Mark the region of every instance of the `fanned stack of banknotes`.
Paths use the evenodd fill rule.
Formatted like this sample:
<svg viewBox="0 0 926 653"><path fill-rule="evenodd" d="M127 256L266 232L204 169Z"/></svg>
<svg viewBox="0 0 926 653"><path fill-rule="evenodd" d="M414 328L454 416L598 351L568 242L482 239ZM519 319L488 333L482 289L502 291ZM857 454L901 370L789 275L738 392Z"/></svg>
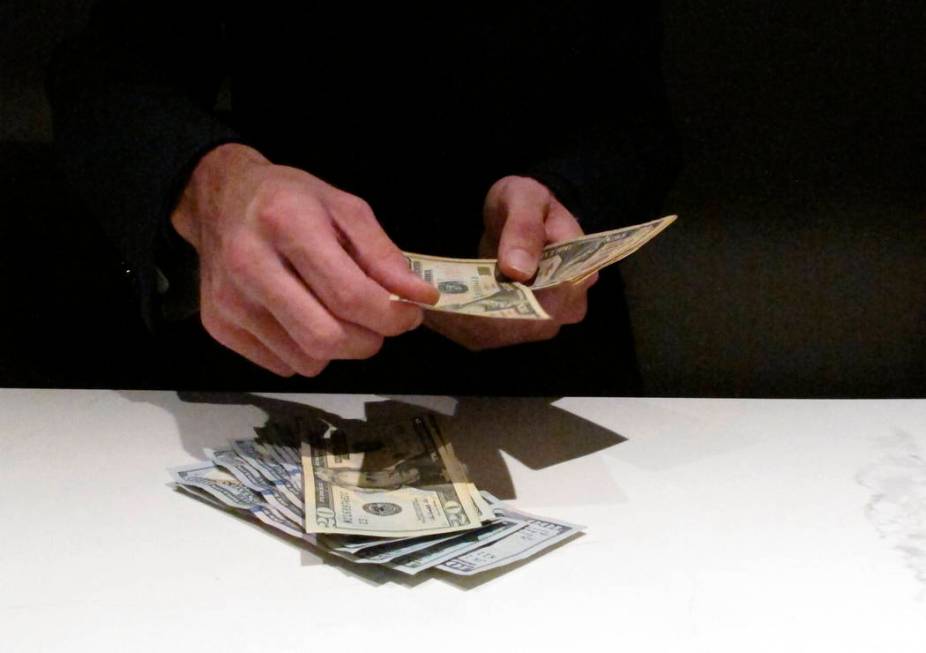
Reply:
<svg viewBox="0 0 926 653"><path fill-rule="evenodd" d="M499 271L497 259L457 259L405 253L410 269L440 291L440 300L434 305L425 305L426 309L491 318L542 320L550 319L533 292L565 283L580 283L598 271L632 254L670 225L678 217L673 215L646 223L588 235L548 246L542 252L537 272L532 282L528 285L504 279Z"/></svg>
<svg viewBox="0 0 926 653"><path fill-rule="evenodd" d="M378 423L355 422L348 428L328 423L325 432L310 436L292 432L299 427L273 423L256 430L260 438L234 440L224 449L205 449L207 461L170 469L175 488L224 509L230 509L354 563L380 565L411 575L433 568L465 577L524 560L584 530L581 526L519 512L479 489L467 478L465 467L455 456L434 415L425 415ZM281 444L301 441L301 445Z"/></svg>

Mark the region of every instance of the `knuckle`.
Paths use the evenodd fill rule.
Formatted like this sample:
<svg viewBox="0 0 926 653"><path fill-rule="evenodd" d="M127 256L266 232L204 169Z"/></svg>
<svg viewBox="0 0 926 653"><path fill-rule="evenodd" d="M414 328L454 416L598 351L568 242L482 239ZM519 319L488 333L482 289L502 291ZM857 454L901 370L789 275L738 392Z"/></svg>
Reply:
<svg viewBox="0 0 926 653"><path fill-rule="evenodd" d="M224 340L225 331L223 322L214 309L204 307L201 312L200 319L203 327L209 335L222 344L226 344Z"/></svg>
<svg viewBox="0 0 926 653"><path fill-rule="evenodd" d="M316 376L324 369L325 365L322 361L317 361L305 357L300 360L289 363L291 364L299 375L308 377L312 377Z"/></svg>
<svg viewBox="0 0 926 653"><path fill-rule="evenodd" d="M278 179L263 179L257 189L255 199L258 214L266 213L287 212L292 205L295 193L290 184Z"/></svg>
<svg viewBox="0 0 926 653"><path fill-rule="evenodd" d="M344 318L356 315L360 311L364 305L364 298L360 292L352 286L347 284L343 284L335 287L332 291L331 304L330 308L339 316Z"/></svg>
<svg viewBox="0 0 926 653"><path fill-rule="evenodd" d="M236 313L239 306L238 295L231 285L227 284L222 284L212 290L211 299L212 311L226 318L231 317Z"/></svg>
<svg viewBox="0 0 926 653"><path fill-rule="evenodd" d="M327 361L336 358L342 350L346 341L346 336L343 331L334 327L319 329L312 333L305 343L302 345L307 354L314 358Z"/></svg>
<svg viewBox="0 0 926 653"><path fill-rule="evenodd" d="M516 190L524 178L516 175L508 175L498 180L493 188L496 192L504 195Z"/></svg>
<svg viewBox="0 0 926 653"><path fill-rule="evenodd" d="M512 338L510 333L503 335L497 332L469 332L464 334L458 342L464 346L469 352L477 352L504 347L519 341L517 337Z"/></svg>
<svg viewBox="0 0 926 653"><path fill-rule="evenodd" d="M240 353L240 343L237 342L233 332L228 323L216 310L202 311L200 319L204 329L215 341L224 346Z"/></svg>
<svg viewBox="0 0 926 653"><path fill-rule="evenodd" d="M365 200L358 196L350 194L345 194L341 201L341 209L354 218L360 218L364 219L373 217L373 211L371 205Z"/></svg>
<svg viewBox="0 0 926 653"><path fill-rule="evenodd" d="M518 241L525 241L531 243L542 241L544 235L542 218L539 218L526 211L519 211L511 214L505 228L505 235L508 236L507 240L511 242Z"/></svg>
<svg viewBox="0 0 926 653"><path fill-rule="evenodd" d="M515 248L524 249L530 252L534 252L539 255L543 244L542 225L537 225L525 222L509 222L505 227L501 235L499 246L499 251L508 252Z"/></svg>
<svg viewBox="0 0 926 653"><path fill-rule="evenodd" d="M394 337L406 332L417 322L417 318L402 316L398 316L391 319L383 319L376 326L376 332L384 336Z"/></svg>
<svg viewBox="0 0 926 653"><path fill-rule="evenodd" d="M358 358L369 358L377 354L381 349L384 343L384 338L381 336L373 336L368 341L361 349Z"/></svg>
<svg viewBox="0 0 926 653"><path fill-rule="evenodd" d="M551 203L554 199L553 195L550 190L546 185L534 178L530 177L521 177L519 179L526 193L532 195L539 201L547 204Z"/></svg>
<svg viewBox="0 0 926 653"><path fill-rule="evenodd" d="M327 364L325 361L308 361L308 360L299 364L297 371L301 376L310 377L314 377L319 375L323 371Z"/></svg>
<svg viewBox="0 0 926 653"><path fill-rule="evenodd" d="M289 230L292 218L292 212L287 205L281 200L277 200L268 204L261 206L256 215L256 220L259 230L273 241L285 239L286 234Z"/></svg>
<svg viewBox="0 0 926 653"><path fill-rule="evenodd" d="M560 332L561 325L557 323L545 323L540 325L531 333L530 337L532 340L539 341L548 340L554 338Z"/></svg>
<svg viewBox="0 0 926 653"><path fill-rule="evenodd" d="M380 270L386 270L392 268L408 270L408 261L388 238L378 238L368 243L367 248L367 254L372 260L372 268Z"/></svg>
<svg viewBox="0 0 926 653"><path fill-rule="evenodd" d="M249 241L244 238L235 238L226 245L223 252L223 260L225 269L230 277L234 279L246 279L252 275L258 260L255 249Z"/></svg>
<svg viewBox="0 0 926 653"><path fill-rule="evenodd" d="M584 320L587 314L587 302L577 302L572 305L565 311L560 320L561 324L575 324Z"/></svg>
<svg viewBox="0 0 926 653"><path fill-rule="evenodd" d="M573 314L573 323L577 323L584 320L588 313L588 307L586 302L584 302L576 308Z"/></svg>
<svg viewBox="0 0 926 653"><path fill-rule="evenodd" d="M376 220L373 216L373 208L364 198L348 193L344 193L338 197L333 205L335 209L341 216L354 222L370 222Z"/></svg>
<svg viewBox="0 0 926 653"><path fill-rule="evenodd" d="M266 187L259 192L253 211L253 220L259 232L272 241L286 243L290 241L294 223L298 220L318 214L322 207L314 196L297 187L287 184L268 182Z"/></svg>
<svg viewBox="0 0 926 653"><path fill-rule="evenodd" d="M504 194L510 195L515 194L530 197L540 201L548 201L552 198L552 194L548 188L541 182L531 177L513 175L503 178L499 181L500 191Z"/></svg>

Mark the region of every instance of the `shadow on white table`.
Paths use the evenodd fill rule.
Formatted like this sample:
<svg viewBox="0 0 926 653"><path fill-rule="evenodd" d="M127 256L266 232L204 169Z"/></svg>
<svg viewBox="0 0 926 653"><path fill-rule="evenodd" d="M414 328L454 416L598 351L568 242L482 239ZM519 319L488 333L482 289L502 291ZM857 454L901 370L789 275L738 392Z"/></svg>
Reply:
<svg viewBox="0 0 926 653"><path fill-rule="evenodd" d="M132 401L156 405L174 415L183 448L192 456L203 459L203 448L217 446L254 428L255 422L282 424L298 422L303 434L326 431L328 424L347 426L358 419L376 423L385 423L430 412L445 415L446 435L475 485L503 500L517 499L513 481L502 451L534 471L584 457L624 442L626 438L575 414L552 405L558 398L402 397L356 397L361 404L340 405L334 397L323 395L298 395L299 400L239 392L179 392L175 394L123 391L119 395ZM302 550L302 566L329 565L373 585L389 582L412 588L435 576L432 572L412 577L375 565L355 565L281 535L273 529L242 519L261 530ZM529 562L525 561L467 579L441 574L441 579L464 590L484 584ZM597 484L597 491L607 491L607 486ZM547 549L552 552L567 541ZM253 409L258 409L263 417L254 415ZM342 402L350 397L340 396Z"/></svg>

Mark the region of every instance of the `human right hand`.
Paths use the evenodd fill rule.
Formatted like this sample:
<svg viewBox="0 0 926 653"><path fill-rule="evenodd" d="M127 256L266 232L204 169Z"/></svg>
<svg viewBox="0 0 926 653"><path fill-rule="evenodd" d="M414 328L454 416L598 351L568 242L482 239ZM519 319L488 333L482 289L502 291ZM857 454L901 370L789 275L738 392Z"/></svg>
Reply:
<svg viewBox="0 0 926 653"><path fill-rule="evenodd" d="M257 151L241 144L224 144L207 153L197 165L170 219L176 231L198 251L200 262L200 312L203 325L214 339L255 363L282 376L319 374L332 359L366 359L379 351L385 336L394 336L415 328L423 321L422 309L409 303L390 301L390 293L421 304L434 304L438 298L438 291L410 271L405 258L383 231L367 203L301 170L272 164Z"/></svg>

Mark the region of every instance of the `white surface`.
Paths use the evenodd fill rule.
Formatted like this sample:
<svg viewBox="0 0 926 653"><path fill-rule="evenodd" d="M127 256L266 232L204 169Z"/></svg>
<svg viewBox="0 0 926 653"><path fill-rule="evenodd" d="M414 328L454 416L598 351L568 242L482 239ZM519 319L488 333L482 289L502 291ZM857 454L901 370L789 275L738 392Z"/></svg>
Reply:
<svg viewBox="0 0 926 653"><path fill-rule="evenodd" d="M200 448L247 436L267 415L256 406L186 402L169 392L1 390L0 395L0 474L5 490L0 500L0 648L4 651L284 651L535 650L694 651L715 652L926 651L926 401L780 401L611 399L561 399L552 408L539 400L420 400L445 412L457 410L455 444L476 482L527 511L588 525L588 534L514 570L464 585L442 574L409 581L398 575L331 563L306 549L167 489L167 468L201 458ZM365 396L286 396L349 417L363 416Z"/></svg>

